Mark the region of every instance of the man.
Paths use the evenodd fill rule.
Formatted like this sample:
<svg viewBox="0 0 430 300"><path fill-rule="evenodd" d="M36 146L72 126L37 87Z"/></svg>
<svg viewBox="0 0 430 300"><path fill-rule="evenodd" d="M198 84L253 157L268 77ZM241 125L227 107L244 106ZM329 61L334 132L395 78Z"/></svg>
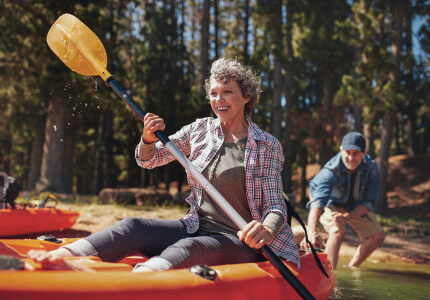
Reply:
<svg viewBox="0 0 430 300"><path fill-rule="evenodd" d="M310 201L307 205L309 212L308 220L309 240L314 246L322 247L322 241L318 231L318 219L329 235L326 245L326 252L331 263L336 269L340 247L345 235L345 226L348 222L362 240L349 264L349 267L357 267L385 240L385 234L382 228L378 223L375 216L372 212L378 198L379 178L379 172L375 162L366 152L366 141L363 135L357 132L352 132L344 136L340 149L340 153L333 157L310 182ZM303 239L301 246L306 248L307 244Z"/></svg>

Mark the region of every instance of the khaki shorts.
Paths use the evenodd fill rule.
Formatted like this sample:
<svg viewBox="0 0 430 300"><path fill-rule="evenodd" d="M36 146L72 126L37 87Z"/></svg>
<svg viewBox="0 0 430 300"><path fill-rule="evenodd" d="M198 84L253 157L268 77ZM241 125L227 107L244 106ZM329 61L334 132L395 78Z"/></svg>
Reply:
<svg viewBox="0 0 430 300"><path fill-rule="evenodd" d="M371 212L367 212L366 214L358 218L352 219L348 222L354 230L358 235L361 240L363 240L384 230L378 223L375 215ZM340 229L334 225L333 219L331 216L332 212L338 212L343 213L347 211L342 208L332 208L332 209L325 207L324 212L320 218L320 222L328 233L335 233Z"/></svg>

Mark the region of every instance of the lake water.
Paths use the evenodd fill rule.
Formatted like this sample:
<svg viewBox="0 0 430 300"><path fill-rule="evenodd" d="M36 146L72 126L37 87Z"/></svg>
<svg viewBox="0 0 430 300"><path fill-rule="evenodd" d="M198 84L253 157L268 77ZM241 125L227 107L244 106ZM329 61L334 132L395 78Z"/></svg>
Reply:
<svg viewBox="0 0 430 300"><path fill-rule="evenodd" d="M375 260L369 260L364 263L358 269L349 269L347 265L350 259L345 257L340 257L337 270L335 271L336 283L333 291L329 298L330 300L339 299L403 299L419 300L422 299L430 300L430 266L428 265L407 263L399 261L386 261L382 262Z"/></svg>

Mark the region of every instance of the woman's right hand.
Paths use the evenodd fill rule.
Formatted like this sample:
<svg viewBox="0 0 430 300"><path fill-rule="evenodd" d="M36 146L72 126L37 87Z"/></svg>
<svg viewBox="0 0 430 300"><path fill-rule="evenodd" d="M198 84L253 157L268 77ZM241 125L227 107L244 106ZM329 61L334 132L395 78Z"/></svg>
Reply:
<svg viewBox="0 0 430 300"><path fill-rule="evenodd" d="M157 115L150 113L146 113L146 114L143 121L144 121L144 125L142 139L144 143L149 144L150 144L158 140L157 135L156 137L155 132L159 130L163 131L165 129L165 125L164 120Z"/></svg>

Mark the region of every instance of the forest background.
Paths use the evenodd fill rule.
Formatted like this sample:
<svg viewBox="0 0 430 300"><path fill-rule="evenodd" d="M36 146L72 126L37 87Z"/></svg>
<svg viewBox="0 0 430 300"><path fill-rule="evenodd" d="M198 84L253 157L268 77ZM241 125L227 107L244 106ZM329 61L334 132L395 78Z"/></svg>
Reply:
<svg viewBox="0 0 430 300"><path fill-rule="evenodd" d="M185 181L185 171L177 162L151 171L138 168L133 153L142 133L142 123L120 99L97 77L82 76L71 71L55 55L46 44L46 35L57 18L64 13L74 14L100 38L107 51L109 71L145 111L159 114L166 122L166 134L171 134L198 118L211 116L211 109L203 89L203 82L209 73L211 64L218 56L234 57L254 67L263 79L261 96L253 115L253 121L282 141L285 158L283 177L285 192L292 193L292 174L299 167L306 171L306 164L317 163L322 165L337 152L343 135L351 130L363 132L368 142L368 153L378 161L381 175L380 196L377 209L380 213L387 207L386 190L389 156L404 154L411 156L430 151L430 64L430 2L423 0L299 0L184 0L142 1L108 0L102 1L0 0L0 170L16 178L23 190L97 195L101 189L156 186L176 181L180 184ZM306 198L306 172L301 172L301 200Z"/></svg>

